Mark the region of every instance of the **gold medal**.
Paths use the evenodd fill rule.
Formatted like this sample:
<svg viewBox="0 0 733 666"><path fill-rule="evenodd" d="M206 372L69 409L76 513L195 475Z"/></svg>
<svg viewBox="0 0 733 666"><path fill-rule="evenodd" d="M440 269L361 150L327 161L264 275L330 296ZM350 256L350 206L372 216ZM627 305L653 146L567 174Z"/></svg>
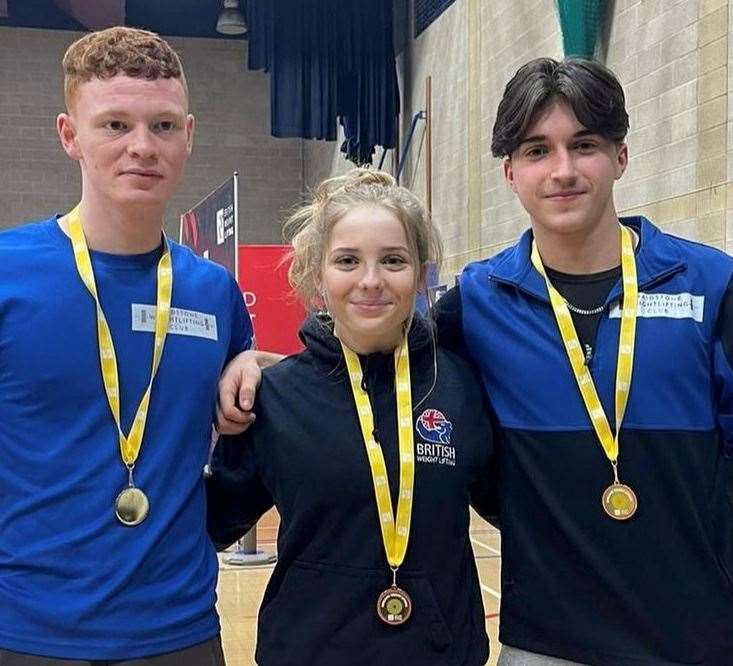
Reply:
<svg viewBox="0 0 733 666"><path fill-rule="evenodd" d="M637 497L633 490L627 485L619 483L614 483L604 491L602 498L602 505L605 511L611 518L622 521L630 519L636 512L638 505Z"/></svg>
<svg viewBox="0 0 733 666"><path fill-rule="evenodd" d="M619 455L619 437L631 386L633 367L637 310L638 306L638 285L632 233L628 227L620 226L621 259L623 290L623 303L619 337L615 391L615 433L612 432L602 404L598 396L593 378L587 364L566 302L548 279L535 241L533 241L531 259L533 265L544 279L552 307L571 368L596 435L612 467L614 482L602 494L602 504L605 511L612 519L627 520L636 512L638 501L632 489L619 481L618 463Z"/></svg>
<svg viewBox="0 0 733 666"><path fill-rule="evenodd" d="M170 316L173 276L170 250L167 240L163 234L163 251L157 267L157 294L152 363L149 382L139 404L128 435L122 433L120 417L120 388L115 350L110 330L99 299L91 260L82 225L79 205L68 214L68 227L74 253L74 258L79 275L94 301L96 308L98 347L100 366L105 391L113 419L117 428L121 458L128 471L128 487L121 491L115 501L115 511L118 518L125 526L136 526L146 519L149 509L149 503L145 494L134 486L132 475L141 448L150 402L152 386L159 367L167 334Z"/></svg>
<svg viewBox="0 0 733 666"><path fill-rule="evenodd" d="M120 492L115 501L115 512L117 517L121 523L127 526L136 526L143 522L147 516L149 511L149 502L147 497L143 491L135 487L127 487Z"/></svg>
<svg viewBox="0 0 733 666"><path fill-rule="evenodd" d="M377 601L377 613L380 619L385 623L389 625L400 625L406 622L410 617L412 610L412 601L409 595L403 590L396 586L392 586L381 593Z"/></svg>

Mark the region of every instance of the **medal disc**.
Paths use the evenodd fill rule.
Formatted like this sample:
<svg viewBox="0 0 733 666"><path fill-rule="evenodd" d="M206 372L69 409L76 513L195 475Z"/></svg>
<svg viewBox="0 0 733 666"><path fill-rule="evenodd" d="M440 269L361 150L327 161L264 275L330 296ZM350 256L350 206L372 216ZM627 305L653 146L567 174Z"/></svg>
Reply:
<svg viewBox="0 0 733 666"><path fill-rule="evenodd" d="M399 587L393 586L381 593L377 601L377 613L380 619L387 624L393 626L400 625L407 621L411 614L412 610L412 601L409 595Z"/></svg>
<svg viewBox="0 0 733 666"><path fill-rule="evenodd" d="M143 522L147 516L149 511L149 502L143 491L135 487L127 487L119 493L115 501L115 510L117 517L121 523L127 526L136 526Z"/></svg>
<svg viewBox="0 0 733 666"><path fill-rule="evenodd" d="M618 520L626 520L632 517L636 512L638 505L637 497L634 492L629 486L618 483L614 483L605 490L602 497L602 504L605 511L611 518Z"/></svg>

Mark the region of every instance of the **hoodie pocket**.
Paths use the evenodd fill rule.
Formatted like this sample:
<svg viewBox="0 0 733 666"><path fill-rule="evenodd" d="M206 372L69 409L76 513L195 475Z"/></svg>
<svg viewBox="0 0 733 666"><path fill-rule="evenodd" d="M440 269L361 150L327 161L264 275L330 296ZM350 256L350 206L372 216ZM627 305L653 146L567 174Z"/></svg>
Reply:
<svg viewBox="0 0 733 666"><path fill-rule="evenodd" d="M399 659L400 663L439 664L452 664L449 653L454 639L439 608L430 580L418 572L401 573L398 584L413 598L412 616L401 626L387 626L377 617L376 604L379 594L390 585L389 572L299 561L294 561L284 574L277 589L260 611L257 656L259 664L268 665L347 663L351 666L374 664L380 659Z"/></svg>

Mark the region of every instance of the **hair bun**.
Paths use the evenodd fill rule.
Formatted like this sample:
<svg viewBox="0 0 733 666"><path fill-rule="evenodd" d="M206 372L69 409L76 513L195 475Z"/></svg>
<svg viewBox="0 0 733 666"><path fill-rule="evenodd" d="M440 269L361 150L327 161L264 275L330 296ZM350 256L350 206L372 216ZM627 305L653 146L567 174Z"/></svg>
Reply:
<svg viewBox="0 0 733 666"><path fill-rule="evenodd" d="M364 168L358 168L350 171L345 177L344 187L349 187L367 185L378 185L388 187L396 186L396 180L388 173L384 171Z"/></svg>
<svg viewBox="0 0 733 666"><path fill-rule="evenodd" d="M335 194L339 192L350 192L358 189L372 187L397 187L396 180L388 173L376 169L356 168L343 175L332 177L322 182L313 192L313 203L318 204L324 204Z"/></svg>

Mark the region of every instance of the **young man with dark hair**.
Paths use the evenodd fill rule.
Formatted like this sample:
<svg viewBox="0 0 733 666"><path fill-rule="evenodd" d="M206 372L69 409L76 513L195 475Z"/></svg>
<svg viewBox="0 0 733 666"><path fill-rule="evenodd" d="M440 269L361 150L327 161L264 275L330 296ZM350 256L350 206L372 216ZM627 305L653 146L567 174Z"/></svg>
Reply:
<svg viewBox="0 0 733 666"><path fill-rule="evenodd" d="M515 246L489 259L466 266L458 287L441 298L436 309L441 342L463 350L479 367L494 410L501 441L499 449L502 542L501 665L540 665L572 662L601 666L694 664L733 665L733 506L730 495L733 424L733 259L718 250L664 234L644 217L617 218L612 187L627 167L628 153L624 140L628 124L623 92L613 74L597 62L537 59L522 67L507 85L494 126L492 151L502 158L505 178L530 216L531 228Z"/></svg>
<svg viewBox="0 0 733 666"><path fill-rule="evenodd" d="M1 666L79 666L125 664L160 666L221 666L224 662L215 607L216 554L205 533L202 470L207 457L218 377L226 361L250 345L251 326L238 286L224 268L199 258L161 234L165 207L179 182L192 145L194 120L188 109L188 93L180 60L171 47L154 33L126 28L114 28L84 36L69 48L63 60L67 111L58 116L57 127L64 151L81 166L82 185L81 203L68 214L0 233L0 649Z"/></svg>
<svg viewBox="0 0 733 666"><path fill-rule="evenodd" d="M500 518L502 533L501 666L545 666L556 665L625 666L691 664L726 666L733 664L733 337L733 259L719 250L664 234L644 217L617 218L612 189L627 167L628 151L624 141L628 125L623 90L613 74L599 63L576 59L558 61L542 58L524 65L508 84L498 110L492 145L494 155L502 158L505 178L530 216L531 227L514 247L465 268L458 286L442 297L435 308L440 343L468 356L479 368L495 414L498 439ZM238 386L240 405L250 402L258 368L244 356L223 376L220 394L221 426L231 431L251 417L233 405Z"/></svg>

